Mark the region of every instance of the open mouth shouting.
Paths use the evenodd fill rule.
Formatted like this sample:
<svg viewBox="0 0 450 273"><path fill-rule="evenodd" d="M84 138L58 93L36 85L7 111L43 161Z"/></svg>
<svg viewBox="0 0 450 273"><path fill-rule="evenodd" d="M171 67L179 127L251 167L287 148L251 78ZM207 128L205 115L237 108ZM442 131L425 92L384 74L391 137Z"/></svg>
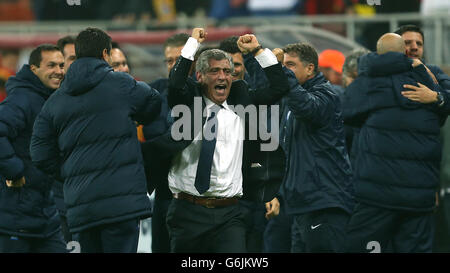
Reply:
<svg viewBox="0 0 450 273"><path fill-rule="evenodd" d="M227 87L227 85L225 84L218 84L214 86L215 90L217 93L218 94L225 94Z"/></svg>

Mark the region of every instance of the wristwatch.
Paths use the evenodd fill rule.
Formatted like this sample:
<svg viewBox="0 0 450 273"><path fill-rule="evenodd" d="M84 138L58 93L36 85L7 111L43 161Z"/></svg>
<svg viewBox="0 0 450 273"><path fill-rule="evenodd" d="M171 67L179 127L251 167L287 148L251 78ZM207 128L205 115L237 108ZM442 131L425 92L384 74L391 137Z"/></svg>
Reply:
<svg viewBox="0 0 450 273"><path fill-rule="evenodd" d="M445 100L444 102L444 98L442 94L440 93L442 92L437 92L437 100L436 104L440 107L444 104Z"/></svg>
<svg viewBox="0 0 450 273"><path fill-rule="evenodd" d="M259 45L249 53L255 56L256 53L261 49L263 48L261 47L263 46Z"/></svg>

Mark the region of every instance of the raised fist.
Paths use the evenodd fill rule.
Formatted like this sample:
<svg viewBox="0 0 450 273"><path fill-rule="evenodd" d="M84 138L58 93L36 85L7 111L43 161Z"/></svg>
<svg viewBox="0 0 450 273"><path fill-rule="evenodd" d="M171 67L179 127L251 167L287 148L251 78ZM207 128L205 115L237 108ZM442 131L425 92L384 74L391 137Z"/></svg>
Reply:
<svg viewBox="0 0 450 273"><path fill-rule="evenodd" d="M240 50L243 54L247 54L251 52L255 49L260 46L260 45L255 35L251 34L245 34L247 35L240 36L237 42L237 44Z"/></svg>
<svg viewBox="0 0 450 273"><path fill-rule="evenodd" d="M206 40L207 32L202 28L194 28L192 32L192 33L191 37L195 38L199 43L201 43Z"/></svg>
<svg viewBox="0 0 450 273"><path fill-rule="evenodd" d="M279 63L283 63L284 59L284 51L280 48L276 48L272 50L273 54L275 55Z"/></svg>

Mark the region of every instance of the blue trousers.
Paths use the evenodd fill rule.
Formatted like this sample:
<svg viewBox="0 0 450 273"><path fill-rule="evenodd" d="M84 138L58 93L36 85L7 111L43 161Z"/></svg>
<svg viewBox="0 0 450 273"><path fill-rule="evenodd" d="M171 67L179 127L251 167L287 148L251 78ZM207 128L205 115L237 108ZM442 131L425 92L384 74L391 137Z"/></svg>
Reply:
<svg viewBox="0 0 450 273"><path fill-rule="evenodd" d="M264 253L291 253L291 243L292 239L291 230L293 223L293 216L286 213L282 205L280 209L280 213L275 217L269 220L268 221L264 233Z"/></svg>
<svg viewBox="0 0 450 273"><path fill-rule="evenodd" d="M413 212L409 211L393 210L373 206L366 204L360 203L356 205L348 226L348 251L360 253L369 252L384 252L405 253L431 253L433 247L434 227L433 216L432 212Z"/></svg>
<svg viewBox="0 0 450 273"><path fill-rule="evenodd" d="M46 238L37 238L14 236L4 234L0 234L0 253L67 253L66 246L63 237L62 233L60 231Z"/></svg>
<svg viewBox="0 0 450 273"><path fill-rule="evenodd" d="M139 218L126 221L98 226L83 231L79 233L74 234L73 239L79 242L81 247L81 253L136 253L137 251L139 236Z"/></svg>
<svg viewBox="0 0 450 273"><path fill-rule="evenodd" d="M346 228L350 215L342 209L338 208L327 208L294 216L292 230L292 248L291 252L296 253L340 253L345 252L346 244Z"/></svg>

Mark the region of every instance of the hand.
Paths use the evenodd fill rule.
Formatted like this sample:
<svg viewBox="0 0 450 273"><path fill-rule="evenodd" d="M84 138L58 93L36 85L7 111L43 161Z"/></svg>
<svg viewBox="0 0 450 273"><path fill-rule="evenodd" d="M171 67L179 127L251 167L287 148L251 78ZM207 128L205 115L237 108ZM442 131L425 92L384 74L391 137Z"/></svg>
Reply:
<svg viewBox="0 0 450 273"><path fill-rule="evenodd" d="M201 43L206 40L207 32L202 28L194 28L192 32L192 33L191 37L195 38L199 43Z"/></svg>
<svg viewBox="0 0 450 273"><path fill-rule="evenodd" d="M23 187L25 184L25 177L20 177L22 178L12 181L14 180L6 180L6 183L7 187Z"/></svg>
<svg viewBox="0 0 450 273"><path fill-rule="evenodd" d="M274 198L272 201L268 202L265 204L267 212L265 215L266 219L268 219L268 220L278 215L279 215L280 208L280 204L277 198Z"/></svg>
<svg viewBox="0 0 450 273"><path fill-rule="evenodd" d="M424 64L418 59L413 59L412 67L416 67L422 64Z"/></svg>
<svg viewBox="0 0 450 273"><path fill-rule="evenodd" d="M412 85L410 85L406 84L402 86L405 88L411 89L414 91L402 91L401 94L405 97L413 101L415 101L426 104L437 102L437 92L434 91L430 89L426 86L420 83L418 83L419 87Z"/></svg>
<svg viewBox="0 0 450 273"><path fill-rule="evenodd" d="M430 71L428 67L424 65L425 68L435 84L438 84L438 82L434 74Z"/></svg>
<svg viewBox="0 0 450 273"><path fill-rule="evenodd" d="M425 68L435 84L438 84L438 82L434 74L430 71L428 67L424 65ZM413 59L412 67L416 67L423 64L421 61L422 60L417 59Z"/></svg>
<svg viewBox="0 0 450 273"><path fill-rule="evenodd" d="M255 35L251 34L245 34L247 35L240 36L237 42L238 47L243 54L247 54L251 52L255 49L260 45ZM256 53L255 56L259 54L262 49Z"/></svg>
<svg viewBox="0 0 450 273"><path fill-rule="evenodd" d="M272 50L273 54L276 56L279 63L283 64L284 58L284 51L280 48L276 48Z"/></svg>

